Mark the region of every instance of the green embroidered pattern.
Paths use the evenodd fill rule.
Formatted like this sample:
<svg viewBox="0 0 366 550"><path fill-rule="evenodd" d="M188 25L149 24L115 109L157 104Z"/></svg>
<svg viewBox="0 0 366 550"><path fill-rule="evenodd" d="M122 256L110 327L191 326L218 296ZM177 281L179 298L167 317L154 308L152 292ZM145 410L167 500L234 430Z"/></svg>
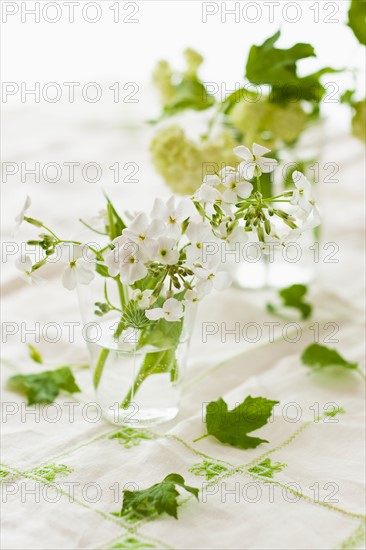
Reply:
<svg viewBox="0 0 366 550"><path fill-rule="evenodd" d="M188 470L198 476L205 476L207 480L214 478L221 474L223 472L228 471L228 468L216 462L212 462L207 460L203 460L203 462L194 464L192 468Z"/></svg>
<svg viewBox="0 0 366 550"><path fill-rule="evenodd" d="M366 537L365 528L365 523L366 522L362 521L357 528L353 531L351 535L340 544L337 550L351 550L358 547L362 547Z"/></svg>
<svg viewBox="0 0 366 550"><path fill-rule="evenodd" d="M116 433L109 436L109 439L118 439L120 444L121 444L128 449L139 444L143 440L148 440L152 438L148 433L142 430L138 430L130 428L124 428L124 429Z"/></svg>
<svg viewBox="0 0 366 550"><path fill-rule="evenodd" d="M152 544L144 542L133 537L127 537L120 542L109 548L112 549L110 550L119 548L128 549L135 549L152 548L156 548L156 546Z"/></svg>
<svg viewBox="0 0 366 550"><path fill-rule="evenodd" d="M270 459L266 457L266 459L248 469L248 472L260 476L260 477L273 478L275 473L283 470L286 466L288 465L284 463L276 462L272 464Z"/></svg>
<svg viewBox="0 0 366 550"><path fill-rule="evenodd" d="M9 471L2 469L0 469L0 479L6 478L9 474Z"/></svg>
<svg viewBox="0 0 366 550"><path fill-rule="evenodd" d="M64 477L68 475L74 470L63 464L58 464L52 463L35 469L31 473L48 481L52 482L58 477Z"/></svg>
<svg viewBox="0 0 366 550"><path fill-rule="evenodd" d="M346 412L344 408L340 407L336 408L334 408L334 410L327 412L324 413L324 416L330 417L334 417L338 414L343 414Z"/></svg>

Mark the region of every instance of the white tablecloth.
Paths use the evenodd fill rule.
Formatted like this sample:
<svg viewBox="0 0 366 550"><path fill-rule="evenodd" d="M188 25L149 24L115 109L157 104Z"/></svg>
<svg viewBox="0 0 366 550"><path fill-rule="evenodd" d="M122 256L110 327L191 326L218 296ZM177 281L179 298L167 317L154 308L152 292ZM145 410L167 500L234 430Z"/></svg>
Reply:
<svg viewBox="0 0 366 550"><path fill-rule="evenodd" d="M354 139L336 135L330 127L323 162L335 161L340 164L339 183L319 184L325 218L323 240L339 244L338 263L321 264L309 300L316 306L312 320L301 324L302 332L297 343L281 338L282 327L290 321L267 314L264 304L275 296L273 292L245 292L233 289L205 301L200 309L192 341L181 410L177 418L168 425L115 438L109 437L121 430L103 420L92 422L85 418L85 404L94 400L90 372L86 369L75 371L82 393L57 398L58 408L45 407L32 414L24 408L24 399L6 389L6 379L13 374L34 372L41 369L29 359L25 343L35 343L35 337L23 333L38 323L79 321L76 296L63 289L56 274L52 273L47 288L28 287L17 278L12 256L4 266L3 289L3 322L14 323L20 329L3 344L2 380L3 404L1 473L3 508L2 547L7 550L25 549L165 548L188 549L302 549L359 548L363 547L364 503L364 380L355 372L310 374L300 361L300 353L314 338L313 322L319 322L321 342L332 331L325 323L337 323L336 344L329 344L350 360L362 363L363 341L363 218L364 162L361 145ZM168 192L150 168L147 152L148 131L125 139L111 113L91 131L80 121L72 127L73 140L69 140L70 120L57 119L58 141L50 152L47 113L17 111L7 113L7 128L21 128L24 115L30 128L37 123L38 133L28 160L75 160L74 144L79 143L79 160L89 159L87 150L96 134L105 146L100 154L106 164L121 155L140 164L139 184L104 185L119 208L148 207L155 195L167 196ZM70 234L77 227L68 219L93 215L100 207L101 185L60 183L56 184L22 183L14 180L3 186L3 241L11 242L12 221L26 193L33 197L32 215L50 223L58 230ZM231 407L249 395L279 399L272 421L260 431L269 442L246 452L222 444L211 437L193 443L204 431L202 405L223 396ZM111 514L120 510L122 489L146 488L173 472L182 474L188 484L200 488L199 502L184 493L178 521L165 515L153 520L127 521ZM274 342L270 343L266 331L256 344L229 336L223 343L219 334L202 342L202 322L237 323L280 321ZM43 340L35 344L52 366L89 360L79 332L73 345L68 342L66 330L54 345ZM30 139L21 136L8 144L7 158L19 162ZM324 414L336 406L342 410L334 418ZM19 240L29 235L23 228ZM75 418L69 417L74 402ZM52 423L56 413L62 417ZM259 469L254 467L267 459Z"/></svg>

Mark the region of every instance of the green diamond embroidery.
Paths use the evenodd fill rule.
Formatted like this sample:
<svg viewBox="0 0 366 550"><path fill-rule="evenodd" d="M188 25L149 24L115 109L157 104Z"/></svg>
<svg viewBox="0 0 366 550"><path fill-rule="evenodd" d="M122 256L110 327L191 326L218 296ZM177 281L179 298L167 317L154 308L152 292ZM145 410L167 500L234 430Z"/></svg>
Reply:
<svg viewBox="0 0 366 550"><path fill-rule="evenodd" d="M344 409L340 407L336 407L338 408L334 408L334 410L327 412L324 413L324 416L330 417L334 417L338 414L343 414L346 412L345 409Z"/></svg>
<svg viewBox="0 0 366 550"><path fill-rule="evenodd" d="M123 548L126 549L135 549L152 548L156 548L156 546L152 544L144 542L143 542L133 537L129 537L127 538L126 538L122 541L111 547L111 549Z"/></svg>
<svg viewBox="0 0 366 550"><path fill-rule="evenodd" d="M35 469L30 472L48 481L52 482L58 477L64 477L68 475L74 470L63 464L58 464L52 463Z"/></svg>
<svg viewBox="0 0 366 550"><path fill-rule="evenodd" d="M137 430L130 428L126 428L110 436L109 435L109 439L118 439L120 444L121 444L128 449L139 444L143 440L148 440L152 437L147 433L141 430Z"/></svg>
<svg viewBox="0 0 366 550"><path fill-rule="evenodd" d="M5 478L9 475L9 471L2 469L0 469L0 479L4 479Z"/></svg>
<svg viewBox="0 0 366 550"><path fill-rule="evenodd" d="M284 463L276 462L272 464L270 459L268 458L254 466L248 469L249 472L257 475L261 477L273 478L275 473L280 471L288 465Z"/></svg>
<svg viewBox="0 0 366 550"><path fill-rule="evenodd" d="M198 476L205 476L207 480L209 480L216 477L229 469L221 464L215 462L211 462L207 460L203 460L203 462L194 464L192 468L188 470Z"/></svg>

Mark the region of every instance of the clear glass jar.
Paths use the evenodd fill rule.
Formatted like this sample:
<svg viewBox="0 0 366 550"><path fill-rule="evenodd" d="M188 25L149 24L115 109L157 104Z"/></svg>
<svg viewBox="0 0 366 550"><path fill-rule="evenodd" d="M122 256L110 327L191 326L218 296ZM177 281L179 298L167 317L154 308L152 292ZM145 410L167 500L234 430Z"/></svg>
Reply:
<svg viewBox="0 0 366 550"><path fill-rule="evenodd" d="M244 289L282 288L295 284L310 284L317 276L317 265L314 259L314 244L319 242L321 227L317 227L312 231L304 232L298 244L302 249L285 251L280 248L274 250L273 257L269 258L266 254L258 254L252 260L246 253L241 251L241 261L230 259L227 266L236 287ZM280 168L274 173L274 177L266 176L264 186L265 196L276 195L284 191L289 183L293 187L290 175L294 169L302 171L314 186L314 195L316 199L318 194L316 187L322 177L323 168L320 164L325 142L325 126L324 119L320 118L314 121L302 134L296 143L282 148L280 152Z"/></svg>
<svg viewBox="0 0 366 550"><path fill-rule="evenodd" d="M84 328L84 333L90 357L96 400L101 408L104 417L114 424L135 427L151 426L171 420L177 415L179 407L182 377L186 366L189 342L193 327L196 305L186 307L184 317L175 322L169 322L164 319L147 323L141 310L141 315L131 315L130 324L124 319L121 323L122 313L113 309L101 317L96 314L97 302L106 303L106 295L110 304L119 304L120 291L114 279L101 277L97 275L90 285L78 285L79 302Z"/></svg>

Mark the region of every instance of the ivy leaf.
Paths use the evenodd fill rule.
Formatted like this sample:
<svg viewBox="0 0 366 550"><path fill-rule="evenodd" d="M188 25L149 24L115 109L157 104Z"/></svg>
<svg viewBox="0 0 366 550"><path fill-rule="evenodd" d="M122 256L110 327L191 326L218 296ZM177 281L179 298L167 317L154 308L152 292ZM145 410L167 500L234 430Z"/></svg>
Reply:
<svg viewBox="0 0 366 550"><path fill-rule="evenodd" d="M43 364L43 360L41 355L37 348L31 344L28 344L29 355L31 359L35 362L39 364Z"/></svg>
<svg viewBox="0 0 366 550"><path fill-rule="evenodd" d="M366 0L352 0L348 14L348 25L352 30L354 34L358 40L361 44L366 45Z"/></svg>
<svg viewBox="0 0 366 550"><path fill-rule="evenodd" d="M307 293L308 289L306 285L299 284L295 284L280 290L278 293L279 296L282 300L282 307L291 307L296 309L300 311L302 319L305 320L311 316L313 308L312 305L304 301L304 297ZM270 303L267 306L267 310L272 313L277 313L279 312L277 307Z"/></svg>
<svg viewBox="0 0 366 550"><path fill-rule="evenodd" d="M338 366L348 369L358 369L357 363L351 363L346 360L335 350L325 346L316 343L307 347L302 354L301 357L303 364L316 370L320 370L327 367Z"/></svg>
<svg viewBox="0 0 366 550"><path fill-rule="evenodd" d="M180 495L175 486L180 486L193 495L198 499L199 489L186 485L183 476L173 473L165 477L162 482L155 484L147 489L143 490L131 491L123 490L123 504L120 516L128 516L131 512L146 517L156 514L160 515L165 512L178 520L177 513L178 506L177 497Z"/></svg>
<svg viewBox="0 0 366 550"><path fill-rule="evenodd" d="M266 425L268 420L272 412L272 408L280 401L275 401L260 397L255 398L248 396L244 401L229 412L226 402L221 398L208 404L206 411L206 424L208 433L196 440L211 435L215 437L220 441L241 449L255 448L260 444L269 441L259 438L248 436L248 434Z"/></svg>
<svg viewBox="0 0 366 550"><path fill-rule="evenodd" d="M313 46L306 43L298 43L288 49L280 49L275 47L275 44L280 37L280 31L277 31L273 36L269 38L260 46L253 45L250 50L246 67L246 76L250 82L259 85L265 84L273 87L272 94L274 101L289 101L302 99L319 103L326 90L319 84L319 78L326 73L338 72L336 70L329 67L324 68L317 72L302 78L297 75L297 62L302 59L316 56ZM299 98L299 89L301 93Z"/></svg>
<svg viewBox="0 0 366 550"><path fill-rule="evenodd" d="M26 375L16 375L9 378L8 385L11 390L25 394L28 399L28 405L39 403L52 403L62 390L72 393L81 391L76 383L73 375L69 367L63 367L50 371L45 371L41 373Z"/></svg>

